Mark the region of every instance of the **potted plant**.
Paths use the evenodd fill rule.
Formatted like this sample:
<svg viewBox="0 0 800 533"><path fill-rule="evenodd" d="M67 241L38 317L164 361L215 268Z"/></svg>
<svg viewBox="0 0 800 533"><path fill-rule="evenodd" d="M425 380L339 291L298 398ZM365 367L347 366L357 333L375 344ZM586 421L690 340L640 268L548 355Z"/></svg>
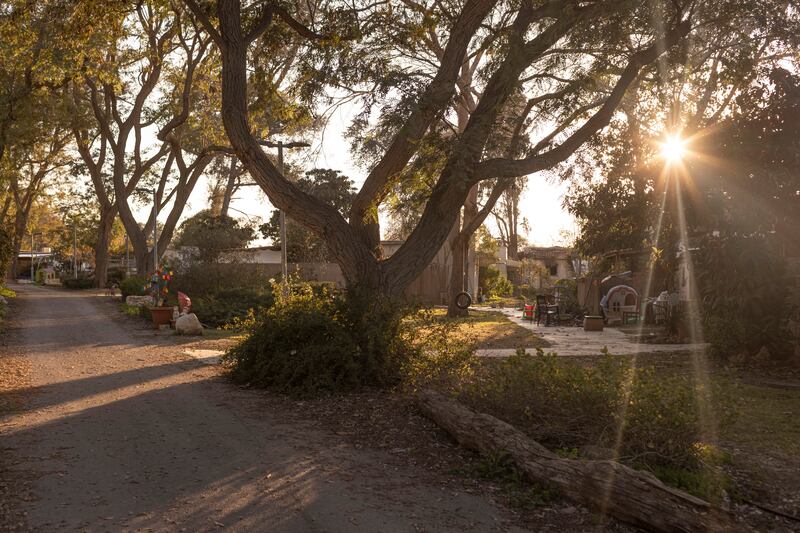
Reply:
<svg viewBox="0 0 800 533"><path fill-rule="evenodd" d="M153 305L149 308L154 326L157 329L164 325L169 325L173 317L173 307L165 305L167 296L169 292L168 286L173 273L165 261L150 277L150 293L153 297Z"/></svg>

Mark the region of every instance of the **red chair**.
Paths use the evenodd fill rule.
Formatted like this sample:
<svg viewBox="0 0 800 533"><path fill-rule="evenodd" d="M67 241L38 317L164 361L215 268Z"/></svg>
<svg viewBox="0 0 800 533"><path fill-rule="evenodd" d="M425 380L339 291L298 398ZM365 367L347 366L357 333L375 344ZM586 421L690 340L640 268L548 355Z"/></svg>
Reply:
<svg viewBox="0 0 800 533"><path fill-rule="evenodd" d="M524 304L523 313L523 320L527 319L531 322L533 322L534 318L535 306L533 305Z"/></svg>

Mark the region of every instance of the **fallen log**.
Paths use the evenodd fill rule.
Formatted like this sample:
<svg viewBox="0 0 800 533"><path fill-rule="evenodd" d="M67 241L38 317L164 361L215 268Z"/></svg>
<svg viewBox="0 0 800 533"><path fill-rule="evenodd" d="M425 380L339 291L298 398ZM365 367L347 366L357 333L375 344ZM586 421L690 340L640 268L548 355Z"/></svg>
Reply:
<svg viewBox="0 0 800 533"><path fill-rule="evenodd" d="M722 531L739 530L729 513L701 499L666 485L649 473L634 470L615 461L569 459L561 458L509 424L487 414L477 412L449 397L428 389L418 395L417 402L421 410L465 447L484 454L507 453L531 481L555 488L567 498L625 522L650 531L671 532Z"/></svg>

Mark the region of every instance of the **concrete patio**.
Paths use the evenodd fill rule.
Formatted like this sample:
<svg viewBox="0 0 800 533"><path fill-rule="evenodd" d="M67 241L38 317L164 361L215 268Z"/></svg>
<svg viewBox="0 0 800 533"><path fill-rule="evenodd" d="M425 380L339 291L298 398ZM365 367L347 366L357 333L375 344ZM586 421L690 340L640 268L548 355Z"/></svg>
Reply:
<svg viewBox="0 0 800 533"><path fill-rule="evenodd" d="M600 355L604 347L613 355L626 355L644 353L691 351L704 348L706 344L657 344L639 343L632 340L632 336L612 327L606 327L602 332L586 332L581 327L549 326L539 325L521 318L522 311L508 308L502 309L495 309L487 307L476 307L477 310L500 312L517 324L536 333L552 345L544 351L553 352L560 356L575 356ZM516 349L483 349L477 350L477 355L491 357L504 357L515 354ZM531 353L535 353L535 348L526 348Z"/></svg>

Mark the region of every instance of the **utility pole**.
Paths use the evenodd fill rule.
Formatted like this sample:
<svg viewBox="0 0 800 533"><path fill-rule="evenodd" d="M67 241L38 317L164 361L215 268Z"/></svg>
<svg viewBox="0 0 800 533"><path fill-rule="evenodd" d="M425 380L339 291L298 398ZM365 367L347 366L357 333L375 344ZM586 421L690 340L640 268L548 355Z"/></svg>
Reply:
<svg viewBox="0 0 800 533"><path fill-rule="evenodd" d="M31 265L30 270L31 278L31 282L35 282L34 267L34 232L31 232Z"/></svg>
<svg viewBox="0 0 800 533"><path fill-rule="evenodd" d="M158 270L158 246L157 241L158 239L157 230L158 204L157 191L155 187L153 190L153 201L154 205L153 208L154 212L153 229L153 262L154 272Z"/></svg>
<svg viewBox="0 0 800 533"><path fill-rule="evenodd" d="M288 250L287 241L286 220L284 210L279 210L279 220L281 247L281 267L283 283L288 284ZM278 169L281 175L284 175L283 149L299 148L310 147L310 144L305 142L290 142L286 143L282 141L273 142L261 139L260 144L269 147L278 147Z"/></svg>
<svg viewBox="0 0 800 533"><path fill-rule="evenodd" d="M77 228L75 224L73 224L73 265L74 279L78 278L77 254Z"/></svg>

